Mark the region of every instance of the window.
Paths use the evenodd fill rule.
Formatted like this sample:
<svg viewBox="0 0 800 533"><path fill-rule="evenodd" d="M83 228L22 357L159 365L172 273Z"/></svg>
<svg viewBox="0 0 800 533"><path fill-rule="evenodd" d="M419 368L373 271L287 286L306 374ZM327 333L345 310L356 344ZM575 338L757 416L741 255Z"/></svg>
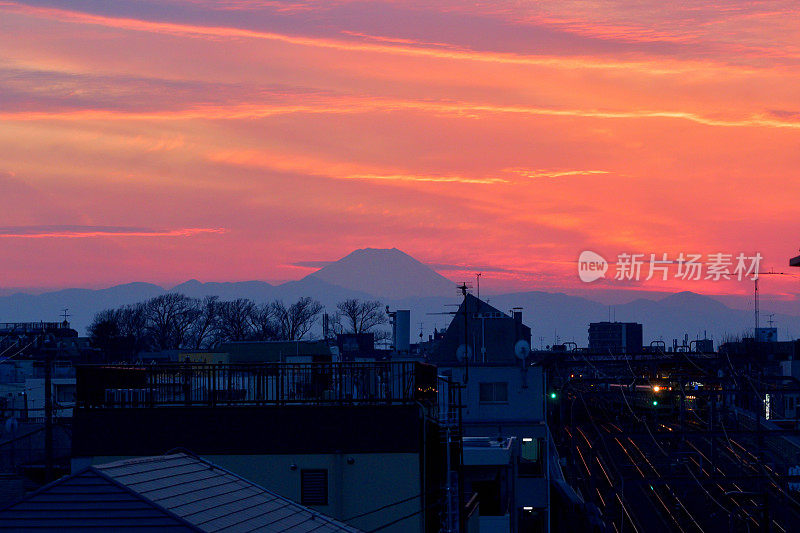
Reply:
<svg viewBox="0 0 800 533"><path fill-rule="evenodd" d="M520 477L537 477L543 475L542 461L543 443L543 439L538 438L524 437L521 442L519 459L518 460L518 472Z"/></svg>
<svg viewBox="0 0 800 533"><path fill-rule="evenodd" d="M305 469L301 471L301 504L306 505L328 505L328 471L324 469Z"/></svg>
<svg viewBox="0 0 800 533"><path fill-rule="evenodd" d="M521 533L539 533L545 531L545 525L546 511L543 509L539 509L531 507L524 507L519 510L518 521L518 531Z"/></svg>
<svg viewBox="0 0 800 533"><path fill-rule="evenodd" d="M496 382L492 383L479 383L479 403L508 403L508 384L505 382Z"/></svg>
<svg viewBox="0 0 800 533"><path fill-rule="evenodd" d="M72 384L54 384L55 392L55 401L62 403L74 403L76 399L76 385Z"/></svg>

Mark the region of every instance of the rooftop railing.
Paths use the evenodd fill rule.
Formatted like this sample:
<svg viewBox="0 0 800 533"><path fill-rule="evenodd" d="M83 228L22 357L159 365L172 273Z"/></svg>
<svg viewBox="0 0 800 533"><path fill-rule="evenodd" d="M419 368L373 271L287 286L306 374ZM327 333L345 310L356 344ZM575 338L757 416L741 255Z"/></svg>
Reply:
<svg viewBox="0 0 800 533"><path fill-rule="evenodd" d="M94 408L180 406L274 405L317 404L409 404L422 401L439 410L442 399L439 394L440 382L436 367L418 362L392 362L344 363L290 363L222 364L177 363L146 365L84 365L76 367L78 408Z"/></svg>
<svg viewBox="0 0 800 533"><path fill-rule="evenodd" d="M64 329L68 327L62 322L19 322L15 323L0 323L0 332L40 332L55 329Z"/></svg>

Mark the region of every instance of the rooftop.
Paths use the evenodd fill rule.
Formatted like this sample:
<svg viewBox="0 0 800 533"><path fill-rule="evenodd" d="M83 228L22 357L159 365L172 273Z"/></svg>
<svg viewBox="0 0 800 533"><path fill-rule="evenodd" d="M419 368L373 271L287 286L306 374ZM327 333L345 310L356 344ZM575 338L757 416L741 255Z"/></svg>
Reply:
<svg viewBox="0 0 800 533"><path fill-rule="evenodd" d="M249 531L277 532L281 531L326 533L333 532L359 533L359 530L269 491L205 460L183 453L133 459L93 466L48 485L21 501L0 511L0 528L18 531L69 530L132 528L166 531L240 532Z"/></svg>
<svg viewBox="0 0 800 533"><path fill-rule="evenodd" d="M218 406L245 405L358 404L409 405L421 401L436 403L438 388L437 368L418 362L375 362L371 363L289 363L221 364L189 363L141 365L83 365L76 367L78 407L88 408L101 407Z"/></svg>

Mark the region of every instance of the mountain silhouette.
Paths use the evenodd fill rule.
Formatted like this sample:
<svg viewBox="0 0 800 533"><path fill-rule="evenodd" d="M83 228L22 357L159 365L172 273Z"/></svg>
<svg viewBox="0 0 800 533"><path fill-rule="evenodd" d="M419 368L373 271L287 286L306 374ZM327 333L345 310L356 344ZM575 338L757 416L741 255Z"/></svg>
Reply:
<svg viewBox="0 0 800 533"><path fill-rule="evenodd" d="M262 281L222 282L201 282L193 279L168 289L149 283L130 283L99 290L68 289L34 295L18 293L0 297L0 322L31 321L59 321L63 308L69 308L71 325L83 335L96 312L138 302L168 292L177 292L198 298L215 294L224 300L248 298L260 303L280 299L289 304L304 296L310 296L320 301L330 313L335 312L337 303L348 298L377 299L394 309L410 309L414 341L422 329L424 339L436 328L445 328L453 317L449 313L461 300L452 281L400 250L367 248L355 251L299 280L275 285ZM586 346L588 323L612 319L643 323L645 343L660 339L670 344L672 339L712 337L717 345L724 337L752 334L753 314L751 310L732 309L714 298L690 292L683 292L654 298L652 294L627 303L612 306L582 297L553 292L527 291L483 296L491 305L507 312L513 307L523 307L523 321L531 327L534 347L572 340L582 346ZM800 307L794 312L774 315L780 341L800 336L800 311Z"/></svg>
<svg viewBox="0 0 800 533"><path fill-rule="evenodd" d="M380 249L366 248L357 250L309 275L305 279L315 278L344 288L362 291L382 298L395 299L419 296L448 296L456 294L456 284L438 273L430 267L420 262L411 256L395 248L389 249Z"/></svg>

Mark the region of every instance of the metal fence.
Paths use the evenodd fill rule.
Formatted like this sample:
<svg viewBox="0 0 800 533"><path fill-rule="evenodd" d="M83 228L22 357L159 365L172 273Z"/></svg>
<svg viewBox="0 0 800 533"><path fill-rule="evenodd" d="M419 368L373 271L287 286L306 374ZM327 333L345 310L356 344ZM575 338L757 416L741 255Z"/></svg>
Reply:
<svg viewBox="0 0 800 533"><path fill-rule="evenodd" d="M373 363L272 363L250 364L206 364L186 363L140 366L86 365L77 367L77 406L81 408L104 407L151 407L163 405L212 406L237 405L342 404L398 404L418 402L438 404L440 382L434 366L416 362L377 362Z"/></svg>

